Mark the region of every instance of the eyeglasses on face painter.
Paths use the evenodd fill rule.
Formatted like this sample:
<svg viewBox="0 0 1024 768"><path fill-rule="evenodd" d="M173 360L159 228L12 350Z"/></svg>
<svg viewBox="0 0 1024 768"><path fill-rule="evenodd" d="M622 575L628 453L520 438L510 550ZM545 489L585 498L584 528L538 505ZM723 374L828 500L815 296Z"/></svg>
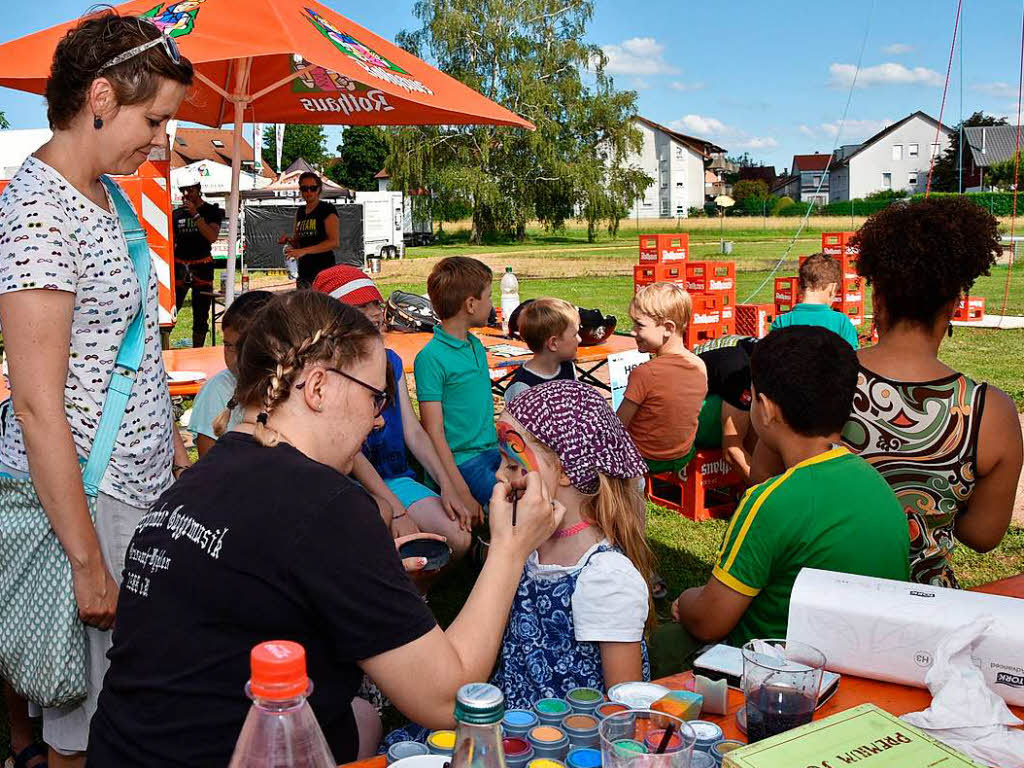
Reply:
<svg viewBox="0 0 1024 768"><path fill-rule="evenodd" d="M318 185L300 185L299 189L303 192L314 192L318 191L319 187Z"/></svg>
<svg viewBox="0 0 1024 768"><path fill-rule="evenodd" d="M372 393L373 397L374 415L379 416L383 410L387 407L391 399L391 392L379 389L341 370L331 367L325 367L324 370L335 373L359 385ZM300 390L305 387L305 381L296 385L296 389Z"/></svg>

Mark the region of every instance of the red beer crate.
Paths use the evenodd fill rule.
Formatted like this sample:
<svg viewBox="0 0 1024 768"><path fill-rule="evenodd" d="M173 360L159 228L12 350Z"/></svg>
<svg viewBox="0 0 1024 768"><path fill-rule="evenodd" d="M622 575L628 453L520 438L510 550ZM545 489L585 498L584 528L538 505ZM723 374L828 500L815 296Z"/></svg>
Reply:
<svg viewBox="0 0 1024 768"><path fill-rule="evenodd" d="M832 232L832 233L822 233L822 252L827 255L836 256L846 255L852 253L857 253L856 249L850 247L850 241L856 232Z"/></svg>
<svg viewBox="0 0 1024 768"><path fill-rule="evenodd" d="M774 304L737 304L736 309L736 334L761 338L769 333L771 324L776 316Z"/></svg>
<svg viewBox="0 0 1024 768"><path fill-rule="evenodd" d="M718 295L699 294L692 296L693 306L693 314L685 336L686 347L691 348L706 341L719 338L723 335L723 325L721 299Z"/></svg>
<svg viewBox="0 0 1024 768"><path fill-rule="evenodd" d="M680 261L686 259L689 249L688 234L673 234L648 234L639 236L639 262L643 264L662 263L670 261Z"/></svg>
<svg viewBox="0 0 1024 768"><path fill-rule="evenodd" d="M727 518L731 516L744 489L740 476L724 458L719 449L702 449L697 451L694 457L686 467L677 473L666 473L648 477L646 481L646 495L654 503L676 512L692 520L699 521L715 518Z"/></svg>
<svg viewBox="0 0 1024 768"><path fill-rule="evenodd" d="M981 297L975 297L969 296L960 300L959 304L954 312L952 319L965 322L977 322L983 320L985 315L985 299Z"/></svg>
<svg viewBox="0 0 1024 768"><path fill-rule="evenodd" d="M634 282L635 290L642 286L658 282L676 283L682 285L685 280L682 262L672 263L663 263L643 264L634 266Z"/></svg>
<svg viewBox="0 0 1024 768"><path fill-rule="evenodd" d="M842 312L851 322L855 327L859 327L863 325L864 319L864 304L862 300L861 302L852 302L844 303L844 305L836 310Z"/></svg>
<svg viewBox="0 0 1024 768"><path fill-rule="evenodd" d="M736 285L735 262L731 261L689 261L685 263L686 288L692 294L696 294L712 292L728 292L735 293Z"/></svg>
<svg viewBox="0 0 1024 768"><path fill-rule="evenodd" d="M782 302L791 306L798 303L800 293L799 278L795 277L777 277L774 281L774 301L777 306Z"/></svg>
<svg viewBox="0 0 1024 768"><path fill-rule="evenodd" d="M832 304L832 308L841 311L846 307L850 305L859 304L863 305L865 298L863 287L864 283L863 278L854 278L852 279L846 278L843 283L843 289L838 297Z"/></svg>
<svg viewBox="0 0 1024 768"><path fill-rule="evenodd" d="M721 315L723 321L730 321L735 319L736 299L735 289L731 291L709 291L700 295L714 296L718 298L720 303Z"/></svg>

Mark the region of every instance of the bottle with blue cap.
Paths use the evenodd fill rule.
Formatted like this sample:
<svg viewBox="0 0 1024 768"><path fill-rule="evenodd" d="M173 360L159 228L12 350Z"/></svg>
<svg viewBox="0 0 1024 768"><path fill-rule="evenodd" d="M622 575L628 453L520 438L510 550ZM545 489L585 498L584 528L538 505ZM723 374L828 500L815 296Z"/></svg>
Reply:
<svg viewBox="0 0 1024 768"><path fill-rule="evenodd" d="M504 697L499 688L486 683L471 683L461 687L457 693L454 716L457 723L455 747L451 763L452 768L506 768L502 739L502 722L505 712Z"/></svg>

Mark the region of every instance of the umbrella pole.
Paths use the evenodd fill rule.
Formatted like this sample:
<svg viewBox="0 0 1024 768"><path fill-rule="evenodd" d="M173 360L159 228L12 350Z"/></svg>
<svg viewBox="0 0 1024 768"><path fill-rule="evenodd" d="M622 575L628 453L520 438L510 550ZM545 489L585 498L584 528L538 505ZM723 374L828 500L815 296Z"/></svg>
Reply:
<svg viewBox="0 0 1024 768"><path fill-rule="evenodd" d="M231 171L231 190L229 198L229 212L228 251L226 284L225 307L232 305L235 292L235 267L237 252L237 240L239 228L239 199L242 129L242 123L245 104L239 100L234 103L234 116L233 139Z"/></svg>

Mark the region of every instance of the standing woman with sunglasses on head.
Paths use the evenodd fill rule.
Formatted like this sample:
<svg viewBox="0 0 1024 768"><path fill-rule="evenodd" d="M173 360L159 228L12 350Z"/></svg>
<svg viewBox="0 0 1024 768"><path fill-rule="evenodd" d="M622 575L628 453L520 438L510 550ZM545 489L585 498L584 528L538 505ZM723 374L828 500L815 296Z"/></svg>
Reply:
<svg viewBox="0 0 1024 768"><path fill-rule="evenodd" d="M296 291L276 295L251 322L239 356L235 398L244 412L242 423L222 436L203 459L160 497L136 530L126 564L126 582L140 587L122 591L108 673L91 732L88 763L94 767L227 766L250 704L243 693L252 646L269 639L288 639L304 645L313 690L309 700L338 763L375 754L381 727L369 703L355 697L365 672L408 718L432 728L451 727L456 689L466 682L486 679L494 665L508 612L528 553L553 532L565 508L555 505L535 472L529 475L512 528L511 486L498 484L490 503L491 548L487 561L459 616L443 632L404 571L393 540L369 494L348 476L370 430L381 427L388 378L384 345L376 327L359 311L317 291Z"/></svg>
<svg viewBox="0 0 1024 768"><path fill-rule="evenodd" d="M333 204L320 200L322 182L319 176L312 172L304 172L299 179L300 193L306 205L298 207L293 236L283 235L279 240L280 244L289 244L290 248L286 249L285 258L298 260L298 277L296 283L297 289L309 289L319 273L335 264L334 250L340 246L340 223L336 208Z"/></svg>
<svg viewBox="0 0 1024 768"><path fill-rule="evenodd" d="M74 609L85 624L85 700L43 711L43 737L50 746L49 767L83 765L90 720L104 675L125 551L137 521L189 462L173 420L157 320L157 282L127 198L105 175L134 173L154 148L167 148L167 124L178 109L194 76L190 62L181 58L174 43L148 21L107 12L88 17L62 39L56 48L45 94L53 137L26 160L0 198L0 314L14 407L5 409L0 447L0 522L12 517L10 510L35 505L54 531L65 558L53 568L69 569L74 602L49 593L45 610L56 613L56 604L70 605L69 636L82 632L74 623ZM15 611L5 593L2 621L7 629L30 622L23 614L35 604L20 603ZM16 559L5 551L0 567L7 582ZM36 579L51 577L41 566Z"/></svg>

